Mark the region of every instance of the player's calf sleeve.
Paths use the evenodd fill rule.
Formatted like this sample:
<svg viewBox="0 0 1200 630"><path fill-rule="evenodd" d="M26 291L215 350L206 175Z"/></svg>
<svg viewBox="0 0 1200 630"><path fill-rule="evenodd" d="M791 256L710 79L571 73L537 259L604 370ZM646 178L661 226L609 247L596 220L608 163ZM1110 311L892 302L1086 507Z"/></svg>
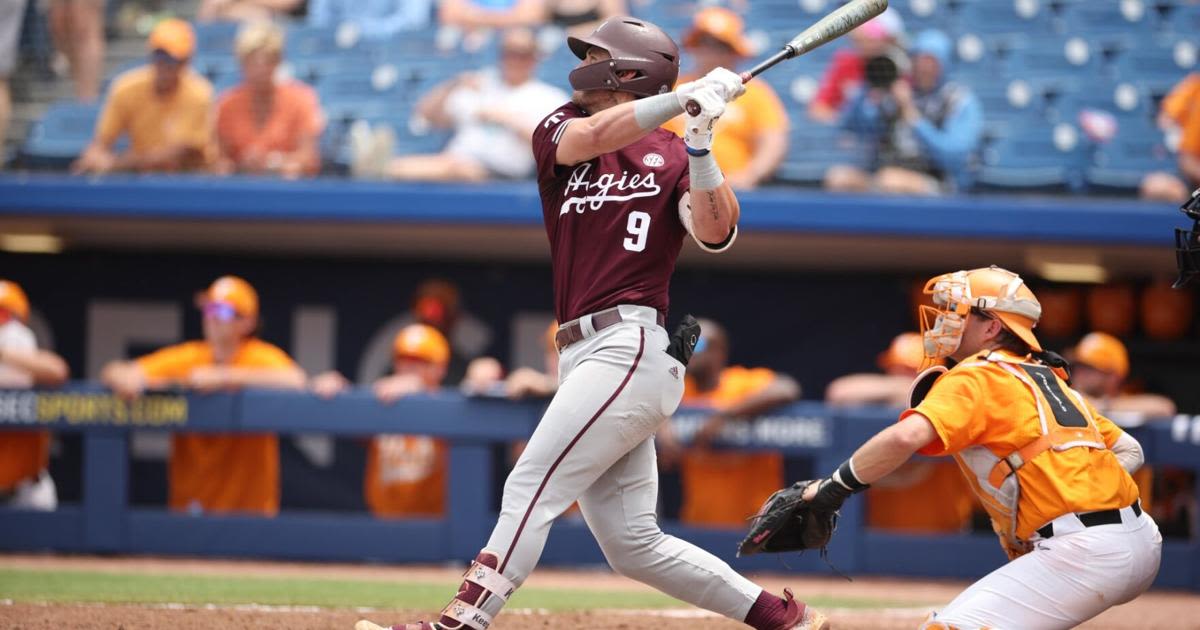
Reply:
<svg viewBox="0 0 1200 630"><path fill-rule="evenodd" d="M805 605L796 601L793 597L791 591L785 589L785 597L782 598L764 590L760 594L748 612L744 622L757 630L784 630L790 628L803 617Z"/></svg>
<svg viewBox="0 0 1200 630"><path fill-rule="evenodd" d="M441 612L437 627L446 630L457 630L462 629L485 630L491 625L492 615L482 609L484 602L492 597L499 598L502 607L515 590L515 585L497 571L499 559L495 553L482 550L464 574L463 581L455 598Z"/></svg>

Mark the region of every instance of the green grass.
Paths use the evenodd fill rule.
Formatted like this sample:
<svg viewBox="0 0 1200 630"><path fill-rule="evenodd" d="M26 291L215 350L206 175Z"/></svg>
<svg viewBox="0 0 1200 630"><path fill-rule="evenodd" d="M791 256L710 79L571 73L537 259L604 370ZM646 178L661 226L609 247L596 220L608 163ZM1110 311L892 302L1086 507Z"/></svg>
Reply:
<svg viewBox="0 0 1200 630"><path fill-rule="evenodd" d="M252 577L123 573L65 570L0 569L0 598L28 602L150 603L291 605L336 608L360 607L433 609L444 605L447 597L453 593L456 582L394 583L376 580ZM672 608L686 606L672 598L658 593L571 589L526 588L519 591L510 602L511 607L554 610ZM908 603L852 598L812 599L811 604L824 607L867 608L913 605Z"/></svg>

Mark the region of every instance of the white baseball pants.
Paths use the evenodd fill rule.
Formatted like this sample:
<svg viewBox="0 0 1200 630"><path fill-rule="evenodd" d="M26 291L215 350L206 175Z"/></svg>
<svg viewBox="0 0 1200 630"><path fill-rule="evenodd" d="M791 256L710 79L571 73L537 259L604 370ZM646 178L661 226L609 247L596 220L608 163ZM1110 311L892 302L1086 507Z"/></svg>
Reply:
<svg viewBox="0 0 1200 630"><path fill-rule="evenodd" d="M499 572L519 587L536 565L553 521L577 499L585 519L610 565L619 573L638 580L679 599L741 622L763 589L733 571L729 565L704 550L661 532L655 514L658 478L653 434L678 406L683 392L684 367L665 352L669 340L665 330L657 325L655 309L621 305L622 322L594 334L589 315L580 319L586 338L564 349L560 363L560 387L505 484L500 517L485 549L500 556ZM482 608L494 616L502 605L499 598L489 598Z"/></svg>
<svg viewBox="0 0 1200 630"><path fill-rule="evenodd" d="M1147 513L1137 517L1129 507L1121 510L1122 523L1085 528L1073 513L1054 520L1054 537L1037 542L1034 550L994 571L969 587L926 624L924 628L942 628L948 625L958 630L985 628L993 630L1052 630L1072 628L1110 608L1132 600L1149 588L1159 569L1162 539L1156 524Z"/></svg>

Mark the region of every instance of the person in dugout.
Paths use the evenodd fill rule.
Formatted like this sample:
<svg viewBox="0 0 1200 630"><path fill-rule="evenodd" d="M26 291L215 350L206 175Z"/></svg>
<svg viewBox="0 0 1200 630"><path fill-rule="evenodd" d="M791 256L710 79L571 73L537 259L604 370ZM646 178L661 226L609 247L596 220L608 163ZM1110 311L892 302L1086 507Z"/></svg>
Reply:
<svg viewBox="0 0 1200 630"><path fill-rule="evenodd" d="M137 359L112 361L103 367L100 380L122 398L133 399L150 390L177 387L200 393L229 391L247 387L301 390L307 376L283 350L258 338L259 302L257 293L249 283L236 276L222 276L195 298L203 317L203 338L167 347ZM278 512L280 491L278 442L275 433L195 433L179 432L172 435L169 465L168 503L170 510L194 513L242 513L272 516Z"/></svg>
<svg viewBox="0 0 1200 630"><path fill-rule="evenodd" d="M11 280L0 280L0 389L26 389L34 387L56 387L67 381L69 370L65 362L59 355L38 348L35 336L29 325L30 303L21 286ZM48 471L51 436L48 431L1 431L0 436L0 505L14 508L47 511L57 509L57 489Z"/></svg>
<svg viewBox="0 0 1200 630"><path fill-rule="evenodd" d="M446 440L423 435L383 434L370 439L364 481L364 498L369 509L376 517L391 518L411 516L439 516L445 513L449 447ZM437 391L446 377L450 355L448 340L436 329L426 324L410 324L398 332L393 341L393 373L377 380L372 387L375 396L382 404L390 404L406 396ZM320 397L328 399L348 390L352 384L342 375L334 370L313 377L309 388Z"/></svg>

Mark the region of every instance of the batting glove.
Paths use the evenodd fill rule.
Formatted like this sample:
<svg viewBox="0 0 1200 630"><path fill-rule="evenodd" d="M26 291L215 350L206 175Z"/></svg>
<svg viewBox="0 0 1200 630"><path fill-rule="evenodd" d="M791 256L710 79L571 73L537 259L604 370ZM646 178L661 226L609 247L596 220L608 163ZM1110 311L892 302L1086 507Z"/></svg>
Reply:
<svg viewBox="0 0 1200 630"><path fill-rule="evenodd" d="M713 86L718 88L726 103L731 102L745 93L745 86L740 75L732 71L725 68L718 67L707 74L699 81L708 86Z"/></svg>
<svg viewBox="0 0 1200 630"><path fill-rule="evenodd" d="M705 86L691 92L690 99L700 105L700 112L694 116L689 114L685 116L685 128L684 141L688 148L695 152L705 152L711 149L714 134L713 129L716 121L725 111L725 101L719 88Z"/></svg>

